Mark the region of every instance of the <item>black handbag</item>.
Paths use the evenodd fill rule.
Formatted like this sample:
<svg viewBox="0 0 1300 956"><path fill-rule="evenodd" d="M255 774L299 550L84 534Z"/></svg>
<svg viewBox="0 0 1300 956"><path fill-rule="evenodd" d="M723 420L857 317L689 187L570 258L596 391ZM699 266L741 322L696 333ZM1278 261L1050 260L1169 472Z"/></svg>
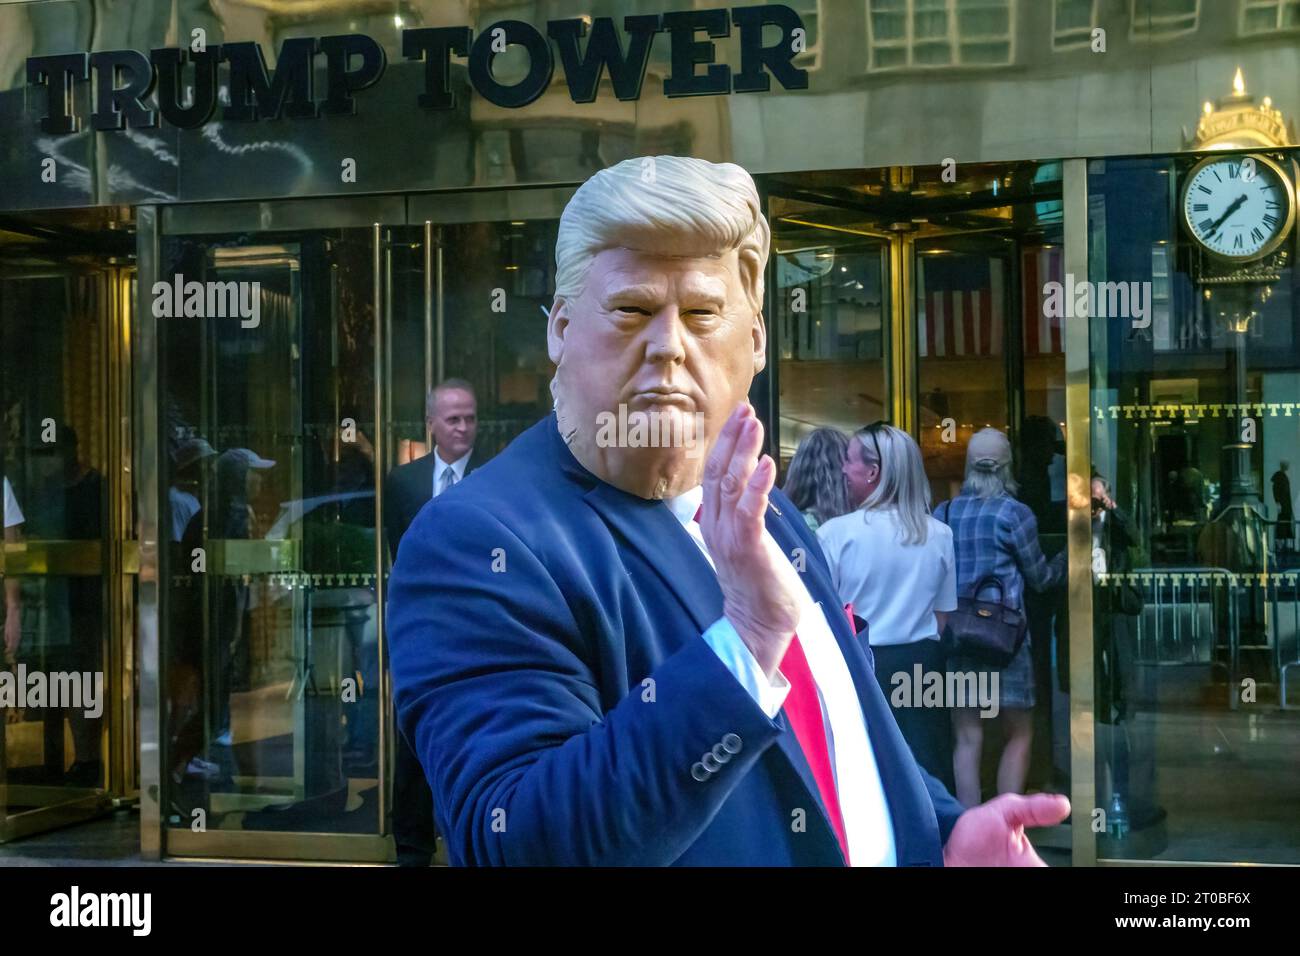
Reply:
<svg viewBox="0 0 1300 956"><path fill-rule="evenodd" d="M1005 604L1003 584L997 576L990 574L980 580L972 590L972 597L958 597L957 610L949 612L947 627L950 653L971 658L990 667L1001 669L1009 665L1027 636L1027 619L1023 612ZM986 589L997 587L999 597L995 600L980 599L976 596Z"/></svg>
<svg viewBox="0 0 1300 956"><path fill-rule="evenodd" d="M1120 586L1117 594L1113 599L1112 610L1116 612L1131 616L1141 615L1144 609L1144 600L1140 590L1134 584L1124 581Z"/></svg>
<svg viewBox="0 0 1300 956"><path fill-rule="evenodd" d="M977 582L970 592L970 597L958 597L956 611L949 612L945 638L950 655L965 656L993 668L1002 669L1009 665L1027 636L1027 619L1023 611L1006 606L1004 585L996 575L990 573ZM994 587L998 590L998 600L983 600L977 596L985 590ZM948 523L948 508L945 506L944 523Z"/></svg>

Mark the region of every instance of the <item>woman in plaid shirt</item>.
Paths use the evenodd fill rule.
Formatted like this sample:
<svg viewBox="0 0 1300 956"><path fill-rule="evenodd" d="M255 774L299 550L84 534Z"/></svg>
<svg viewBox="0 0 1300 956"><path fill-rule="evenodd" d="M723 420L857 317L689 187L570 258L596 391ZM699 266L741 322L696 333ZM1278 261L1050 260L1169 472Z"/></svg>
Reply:
<svg viewBox="0 0 1300 956"><path fill-rule="evenodd" d="M965 479L960 495L936 508L935 516L951 526L956 557L958 594L969 598L975 582L988 575L996 575L1002 584L1005 604L1022 610L1025 585L1043 592L1064 582L1066 570L1064 550L1048 561L1038 544L1036 518L1027 506L1013 497L1018 488L1012 476L1012 453L1006 434L989 427L973 435L968 446ZM997 770L997 793L1022 792L1028 769L1033 732L1032 717L1035 695L1029 634L1010 664L998 673L999 709L1006 741ZM978 710L968 707L952 710L955 741L954 770L958 799L968 807L981 803L980 771L983 730ZM948 671L979 672L982 664L956 655L948 661ZM996 600L996 588L977 596Z"/></svg>

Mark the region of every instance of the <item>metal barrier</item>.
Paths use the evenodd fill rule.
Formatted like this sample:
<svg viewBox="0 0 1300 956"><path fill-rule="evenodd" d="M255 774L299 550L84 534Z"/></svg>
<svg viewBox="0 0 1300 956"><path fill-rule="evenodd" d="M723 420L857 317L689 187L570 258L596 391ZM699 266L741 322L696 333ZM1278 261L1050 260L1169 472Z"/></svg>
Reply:
<svg viewBox="0 0 1300 956"><path fill-rule="evenodd" d="M1296 563L1296 522L1265 518L1262 522L1265 529L1269 566L1275 569L1263 586L1272 591L1269 600L1274 611L1272 632L1276 635L1272 645L1274 668L1278 682L1280 709L1285 710L1300 709L1300 705L1290 706L1287 696L1288 670L1300 666L1300 576L1300 569L1282 570L1283 565ZM1285 537L1286 548L1279 548L1277 531L1281 525L1286 525L1291 533ZM1291 660L1286 660L1283 652L1284 638L1289 635L1294 651ZM1289 608L1289 614L1283 617L1282 608Z"/></svg>
<svg viewBox="0 0 1300 956"><path fill-rule="evenodd" d="M1150 666L1207 666L1225 671L1229 708L1235 710L1240 702L1241 651L1268 652L1270 676L1278 685L1279 706L1284 710L1298 709L1287 701L1288 670L1300 667L1300 570L1240 573L1217 567L1188 567L1140 568L1129 572L1097 575L1098 588L1136 587L1143 600L1143 612L1137 616L1135 662ZM1283 650L1288 646L1292 649L1289 657Z"/></svg>
<svg viewBox="0 0 1300 956"><path fill-rule="evenodd" d="M1283 710L1300 709L1300 705L1290 705L1287 698L1287 684L1288 672L1291 668L1300 667L1300 570L1289 570L1258 576L1263 579L1257 585L1263 589L1268 612L1266 636L1272 639L1267 642L1273 671L1278 683L1279 706ZM1293 648L1289 660L1283 649L1288 645Z"/></svg>

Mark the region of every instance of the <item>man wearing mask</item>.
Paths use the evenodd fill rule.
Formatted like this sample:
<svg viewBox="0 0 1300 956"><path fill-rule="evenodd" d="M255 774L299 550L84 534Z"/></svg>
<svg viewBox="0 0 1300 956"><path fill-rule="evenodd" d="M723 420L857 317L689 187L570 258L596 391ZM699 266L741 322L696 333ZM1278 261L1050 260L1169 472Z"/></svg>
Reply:
<svg viewBox="0 0 1300 956"><path fill-rule="evenodd" d="M391 471L384 492L384 522L390 553L395 561L402 537L422 506L464 479L474 469L473 452L477 426L476 401L472 385L463 379L451 378L430 390L426 398L426 427L435 445L429 453ZM436 848L432 796L418 760L404 736L399 732L395 770L393 827L399 866L427 866Z"/></svg>
<svg viewBox="0 0 1300 956"><path fill-rule="evenodd" d="M556 291L546 330L556 408L465 484L434 501L414 522L398 557L389 591L394 694L399 720L433 783L436 812L454 864L565 865L1040 865L1023 828L1058 823L1070 809L1064 797L1007 795L967 811L915 763L836 594L818 542L789 500L773 488L776 466L762 449L763 428L745 398L768 353L761 307L770 233L752 177L735 165L662 155L628 160L598 173L577 190L561 217L556 248ZM612 436L607 422L637 418L670 423L653 441Z"/></svg>

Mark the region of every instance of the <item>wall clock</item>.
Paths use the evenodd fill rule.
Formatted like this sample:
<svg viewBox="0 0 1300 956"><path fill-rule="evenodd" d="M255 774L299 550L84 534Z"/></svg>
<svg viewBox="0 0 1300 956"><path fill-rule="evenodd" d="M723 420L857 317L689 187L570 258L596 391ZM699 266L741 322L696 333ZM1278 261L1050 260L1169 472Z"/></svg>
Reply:
<svg viewBox="0 0 1300 956"><path fill-rule="evenodd" d="M1247 263L1263 258L1278 248L1289 235L1295 220L1295 191L1290 179L1276 162L1260 154L1240 155L1210 155L1196 163L1185 177L1181 197L1181 217L1185 229L1195 244L1211 258L1226 263Z"/></svg>

